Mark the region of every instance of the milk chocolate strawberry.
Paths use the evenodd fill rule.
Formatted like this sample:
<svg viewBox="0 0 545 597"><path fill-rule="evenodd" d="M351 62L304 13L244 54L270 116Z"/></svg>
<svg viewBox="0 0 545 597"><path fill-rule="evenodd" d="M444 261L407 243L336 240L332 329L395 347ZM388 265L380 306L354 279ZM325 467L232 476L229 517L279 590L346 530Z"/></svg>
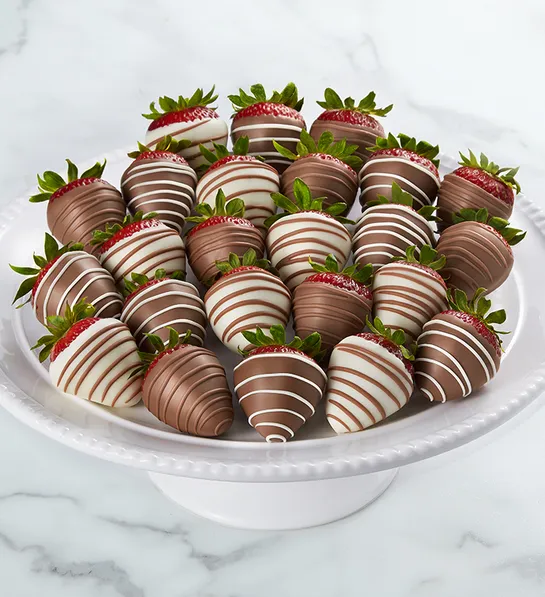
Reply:
<svg viewBox="0 0 545 597"><path fill-rule="evenodd" d="M335 346L331 355L328 371L326 414L329 423L337 434L361 431L383 420L401 409L411 397L414 386L412 361L414 357L404 345L406 336L401 329L393 332L382 323L378 317L372 321L367 320L367 326L370 331L347 337Z"/></svg>
<svg viewBox="0 0 545 597"><path fill-rule="evenodd" d="M110 407L127 407L135 405L141 400L142 377L130 375L140 364L140 360L135 342L126 325L113 318L98 318L94 316L95 309L83 299L71 307L67 306L63 317L54 315L47 318L48 334L39 339L33 349L41 348L39 355L40 363L50 358L49 374L54 385L63 392Z"/></svg>
<svg viewBox="0 0 545 597"><path fill-rule="evenodd" d="M485 289L480 287L469 302L466 293L458 289L449 292L449 309L437 315L424 325L422 334L418 337L418 348L415 365L416 385L432 401L444 402L465 397L477 390L492 379L499 369L501 358L501 341L498 334L503 333L495 330L494 325L504 323L506 319L505 311L501 310L490 313L491 301L484 297Z"/></svg>
<svg viewBox="0 0 545 597"><path fill-rule="evenodd" d="M96 247L92 247L91 242L95 230L104 230L107 223L121 223L126 213L125 203L119 191L109 183L101 179L106 160L102 164L98 162L80 175L76 166L67 158L68 168L67 181L58 174L47 170L40 178L38 174L38 185L40 193L30 197L29 201L33 203L47 202L47 222L52 235L64 244L72 242L82 242L86 251L96 253Z"/></svg>
<svg viewBox="0 0 545 597"><path fill-rule="evenodd" d="M213 207L217 193L221 188L225 194L227 203L236 198L242 198L245 205L245 217L253 223L264 236L266 232L264 220L275 213L276 207L269 194L279 191L279 176L276 169L255 157L247 155L249 147L249 140L247 136L238 137L231 153L224 145L214 144L214 151L207 150L203 145L201 151L205 159L209 162L208 166L202 166L203 173L196 190L198 203L206 203Z"/></svg>
<svg viewBox="0 0 545 597"><path fill-rule="evenodd" d="M145 372L143 387L143 400L146 407L154 416L164 423L184 433L205 437L215 437L225 433L230 427L234 417L231 393L229 389L224 369L213 352L201 347L190 344L191 330L181 338L175 329L170 328L168 341L165 345L163 338L150 334L146 336L156 353L140 353L143 364L137 371Z"/></svg>
<svg viewBox="0 0 545 597"><path fill-rule="evenodd" d="M373 304L373 294L369 286L372 281L373 267L369 264L361 268L356 264L340 270L336 257L331 254L326 257L324 266L309 259L309 263L316 273L306 278L295 290L293 296L293 307L294 327L297 334L303 337L315 331L319 332L322 340L322 348L328 351L343 338L362 331Z"/></svg>
<svg viewBox="0 0 545 597"><path fill-rule="evenodd" d="M417 142L415 138L401 133L396 137L390 133L387 138L379 137L374 146L369 148L372 153L369 159L359 173L359 178L361 191L360 200L363 207L368 201L376 199L379 194L389 196L394 181L405 191L412 195L417 206L421 207L432 204L436 198L440 183L438 168L439 164L437 157L439 150L439 146L433 146L425 141Z"/></svg>
<svg viewBox="0 0 545 597"><path fill-rule="evenodd" d="M368 148L374 145L378 137L384 137L384 129L374 116L384 117L392 110L393 104L383 108L377 108L375 100L376 94L372 91L357 104L353 98L348 97L343 101L339 95L331 88L326 88L324 95L325 101L317 101L317 104L325 110L318 117L311 126L310 134L317 141L326 130L332 133L336 142L346 138L347 143L357 145L357 150L355 155L365 161L369 158Z"/></svg>
<svg viewBox="0 0 545 597"><path fill-rule="evenodd" d="M524 239L526 233L516 228L511 228L507 220L497 217L490 217L486 208L480 210L464 209L454 216L454 225L442 232L437 249L446 256L447 263L444 270L449 286L458 288L469 294L473 293L480 287L485 287L488 294L503 284L511 272L514 262L512 247Z"/></svg>
<svg viewBox="0 0 545 597"><path fill-rule="evenodd" d="M146 275L152 274L158 269L164 269L168 274L180 270L185 272L185 251L184 244L180 236L171 228L154 218L154 212L144 215L139 211L133 216L126 216L121 224L107 225L105 231L95 231L92 243L99 247L98 255L101 263L111 274L120 288L124 286L124 279L129 277L133 272L141 273Z"/></svg>
<svg viewBox="0 0 545 597"><path fill-rule="evenodd" d="M154 212L158 219L181 234L184 226L185 219L190 213L195 202L196 173L178 153L189 146L191 142L187 140L175 141L169 134L156 145L154 150L139 143L137 151L130 152L128 156L135 159L121 177L121 190L129 211L132 215L139 211L145 214Z"/></svg>
<svg viewBox="0 0 545 597"><path fill-rule="evenodd" d="M374 316L378 317L385 326L393 330L402 329L408 337L409 341L414 342L420 333L423 325L436 314L444 310L447 305L447 285L438 271L445 267L446 257L428 245L424 245L416 257L416 246L407 247L405 258L397 257L392 262L380 268L374 277L373 290L374 301L373 310Z"/></svg>
<svg viewBox="0 0 545 597"><path fill-rule="evenodd" d="M336 203L326 208L323 207L324 196L314 199L308 186L300 179L295 179L294 184L294 201L277 192L271 195L276 204L285 211L270 217L265 224L270 227L266 240L269 258L287 287L292 290L314 272L308 260L310 256L313 261L323 265L327 256L333 253L341 268L346 264L350 253L351 235L343 224L354 223L339 215L346 211L346 203Z"/></svg>
<svg viewBox="0 0 545 597"><path fill-rule="evenodd" d="M198 280L207 285L211 285L218 273L216 262L226 260L231 252L241 256L249 249L253 249L260 260L264 256L265 245L262 235L258 230L248 219L244 218L245 209L243 200L237 197L226 204L226 197L222 189L217 192L214 209L206 203L198 204L194 209L201 215L189 217L188 221L199 223L188 234L186 238L186 246L189 263L191 268Z"/></svg>
<svg viewBox="0 0 545 597"><path fill-rule="evenodd" d="M244 351L245 359L234 368L234 382L236 395L249 423L269 442L285 442L293 437L306 421L315 413L316 407L323 395L327 377L315 359L320 359L320 335L316 333L310 335L304 340L296 336L291 342L287 342L284 326L276 325L270 328L268 336L259 327L253 332L243 332L247 342L254 347L248 351Z"/></svg>
<svg viewBox="0 0 545 597"><path fill-rule="evenodd" d="M356 225L353 238L353 245L354 261L361 265L370 264L377 269L386 264L391 262L394 257L404 256L407 248L415 244L417 256L424 245L435 246L435 228L432 222L436 219L433 214L437 208L430 206L421 207L418 211L413 208L413 198L410 194L403 191L398 184L394 182L388 197L379 194L376 199L369 202L363 214Z"/></svg>
<svg viewBox="0 0 545 597"><path fill-rule="evenodd" d="M121 311L122 299L109 272L102 268L97 258L84 251L82 243L69 243L61 248L53 237L46 232L45 237L45 257L34 254L33 257L36 267L21 267L10 265L11 269L17 273L28 277L21 285L13 302L30 295L23 304L31 303L38 321L45 325L49 316L64 314L67 305L73 307L83 296L95 308L97 317L118 317Z"/></svg>
<svg viewBox="0 0 545 597"><path fill-rule="evenodd" d="M258 259L254 249L249 249L241 259L234 253L230 254L227 261L216 264L221 276L206 293L204 302L210 325L217 337L230 349L235 352L240 348L245 350L248 346L243 335L244 331L254 331L258 326L267 331L274 324L286 325L290 317L291 305L291 294L279 278L268 270L270 263L264 259Z"/></svg>
<svg viewBox="0 0 545 597"><path fill-rule="evenodd" d="M168 275L164 269L158 269L151 278L144 274L132 273L131 278L125 280L125 301L121 315L121 321L127 324L138 345L139 349L152 350L152 345L147 339L147 334L152 334L167 342L169 337L169 329L173 329L183 336L189 329L191 333L190 343L203 346L207 321L203 303L195 286L185 281L185 275L181 270Z"/></svg>
<svg viewBox="0 0 545 597"><path fill-rule="evenodd" d="M239 95L232 95L228 96L232 103L235 111L231 129L231 137L234 144L242 136L247 136L249 140L249 156L260 156L280 173L289 166L290 161L278 154L272 143L275 139L282 142L288 149L295 151L299 138L300 131L306 127L304 120L300 112L304 100L298 98L298 91L294 83L288 83L282 92L274 91L272 95L268 98L262 84L256 84L250 87L251 95L239 88Z"/></svg>
<svg viewBox="0 0 545 597"><path fill-rule="evenodd" d="M487 209L491 216L507 219L511 216L514 204L515 194L520 192L521 188L515 177L520 169L507 167L501 168L481 153L479 159L469 149L469 158L460 152L460 167L445 176L440 186L438 199L439 215L442 220L441 228L445 228L452 224L453 215L463 209Z"/></svg>
<svg viewBox="0 0 545 597"><path fill-rule="evenodd" d="M327 131L323 133L317 143L313 139L306 130L302 130L295 153L273 140L274 146L280 154L293 162L283 173L281 177L281 183L282 193L293 200L294 196L293 186L296 178L303 180L309 187L312 194L325 197L324 206L328 206L338 202L344 202L347 206L347 212L354 202L358 189L358 179L357 174L362 164L362 159L354 155L358 145L346 145L346 138L334 143L332 133Z"/></svg>
<svg viewBox="0 0 545 597"><path fill-rule="evenodd" d="M167 96L160 97L158 101L160 110L156 109L155 102L150 103L150 113L142 115L147 119L152 120L147 131L145 141L146 146L154 150L165 136L170 135L175 141L188 140L192 143L179 150L180 155L185 158L193 170L205 162L198 147L202 144L211 149L213 142L224 144L227 140L228 130L227 123L219 118L215 108L210 106L219 96L214 94L215 86L206 95L202 88L197 89L191 97L179 96L176 100Z"/></svg>

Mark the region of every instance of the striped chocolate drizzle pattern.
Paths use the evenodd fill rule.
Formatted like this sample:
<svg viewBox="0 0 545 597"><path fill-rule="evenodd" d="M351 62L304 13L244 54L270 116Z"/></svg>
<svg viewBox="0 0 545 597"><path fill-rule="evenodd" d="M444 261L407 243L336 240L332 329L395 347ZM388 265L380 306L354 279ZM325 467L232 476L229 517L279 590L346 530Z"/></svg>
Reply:
<svg viewBox="0 0 545 597"><path fill-rule="evenodd" d="M373 129L359 125L354 125L338 121L324 120L316 120L312 125L310 133L313 138L318 141L322 133L328 131L333 133L335 141L340 141L345 138L348 145L358 145L358 150L353 154L365 161L369 158L370 154L366 148L376 145L377 136L384 136L384 129L379 130Z"/></svg>

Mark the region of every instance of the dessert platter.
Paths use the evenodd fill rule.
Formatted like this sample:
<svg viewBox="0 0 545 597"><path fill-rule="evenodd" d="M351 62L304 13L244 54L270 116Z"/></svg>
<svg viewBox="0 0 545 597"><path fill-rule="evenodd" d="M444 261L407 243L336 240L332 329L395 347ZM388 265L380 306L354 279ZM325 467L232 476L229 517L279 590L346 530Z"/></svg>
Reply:
<svg viewBox="0 0 545 597"><path fill-rule="evenodd" d="M259 83L230 97L234 111L230 124L218 114L214 89L151 103L137 149L109 152L85 170L67 160L67 173L48 171L38 175L38 189L4 208L0 233L1 264L6 281L1 287L0 404L23 422L54 439L88 454L145 470L161 491L191 511L225 524L247 528L301 528L340 519L373 501L390 485L399 468L461 446L506 422L539 397L545 381L543 279L535 269L545 250L545 215L520 192L516 168L501 168L484 155L464 150L458 162L441 154L438 146L402 133L385 133L383 124L393 105L378 109L373 91L357 103L326 88L319 117L309 127L302 116L303 100L291 82L269 96Z"/></svg>

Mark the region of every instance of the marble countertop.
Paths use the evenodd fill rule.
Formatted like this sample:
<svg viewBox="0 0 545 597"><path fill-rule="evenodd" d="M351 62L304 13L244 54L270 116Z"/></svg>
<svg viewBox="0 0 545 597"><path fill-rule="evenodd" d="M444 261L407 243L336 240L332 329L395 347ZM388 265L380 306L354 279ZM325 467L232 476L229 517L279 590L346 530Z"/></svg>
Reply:
<svg viewBox="0 0 545 597"><path fill-rule="evenodd" d="M343 94L363 95L375 88L380 102L396 104L384 124L391 131L401 130L440 144L447 154L469 147L486 153L500 164L521 165L520 179L525 193L543 205L545 138L543 107L544 80L536 66L545 56L545 6L540 0L439 3L433 1L369 3L348 0L339 5L313 0L227 3L214 0L198 5L167 0L144 1L4 0L0 22L0 104L3 108L0 183L2 203L32 187L36 172L59 168L66 156L80 162L143 138L146 123L139 115L158 95L186 93L215 82L222 96L259 80L269 89L293 79L307 98L305 115L310 122L319 110L313 103L329 84ZM358 596L364 593L394 597L545 596L545 478L542 473L545 450L545 412L534 408L480 441L402 472L392 489L367 509L343 521L325 527L290 533L247 532L223 528L182 511L159 494L142 472L130 470L77 453L29 430L0 410L0 594L9 597L153 597ZM221 101L221 113L229 114L228 103Z"/></svg>

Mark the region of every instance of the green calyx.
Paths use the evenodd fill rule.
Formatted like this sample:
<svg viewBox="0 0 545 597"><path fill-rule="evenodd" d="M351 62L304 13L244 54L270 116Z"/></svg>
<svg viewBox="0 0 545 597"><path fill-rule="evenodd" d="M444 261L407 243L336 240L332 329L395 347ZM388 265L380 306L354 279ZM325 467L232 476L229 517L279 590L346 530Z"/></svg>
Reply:
<svg viewBox="0 0 545 597"><path fill-rule="evenodd" d="M155 102L151 102L149 107L150 113L141 115L148 120L156 120L160 118L165 114L173 112L177 112L188 108L197 107L205 107L215 102L218 97L215 93L215 84L206 95L202 88L197 89L191 97L179 96L177 100L166 96L160 97L158 101L161 112L155 106Z"/></svg>
<svg viewBox="0 0 545 597"><path fill-rule="evenodd" d="M269 227L278 220L291 214L306 211L312 211L325 213L333 217L338 221L344 224L354 224L355 222L339 215L346 211L347 205L343 202L336 203L326 208L323 208L323 202L326 198L325 197L313 198L309 188L300 178L296 178L293 185L294 201L280 193L272 193L271 197L276 205L285 211L274 215L266 219L264 223L266 227Z"/></svg>
<svg viewBox="0 0 545 597"><path fill-rule="evenodd" d="M413 137L400 133L396 137L390 133L387 138L378 137L376 141L376 145L369 147L369 151L373 152L385 149L405 149L413 152L431 161L438 168L441 160L435 158L439 152L439 145L432 146L429 142L423 141L418 141Z"/></svg>
<svg viewBox="0 0 545 597"><path fill-rule="evenodd" d="M319 333L315 332L306 337L304 340L297 336L288 344L286 337L286 331L283 325L272 325L267 335L259 326L255 331L243 331L242 333L245 339L254 346L248 350L239 349L239 353L247 357L255 348L267 346L283 346L301 351L310 357L318 361L326 354L321 350L321 337Z"/></svg>
<svg viewBox="0 0 545 597"><path fill-rule="evenodd" d="M219 189L216 196L214 208L205 203L200 203L196 205L194 209L199 215L186 218L187 222L201 223L215 216L226 216L242 218L244 217L245 207L243 200L239 198L235 198L226 203L226 197L222 189Z"/></svg>
<svg viewBox="0 0 545 597"><path fill-rule="evenodd" d="M341 110L343 109L355 111L370 115L382 117L387 115L393 109L393 103L384 108L377 108L375 100L376 94L373 90L356 105L355 101L352 97L348 97L343 101L339 95L331 88L326 88L324 94L325 101L317 101L316 103L321 107L327 110Z"/></svg>
<svg viewBox="0 0 545 597"><path fill-rule="evenodd" d="M42 176L37 175L39 193L30 197L29 200L32 203L38 203L48 201L54 193L71 182L78 180L89 178L101 178L106 164L106 159L102 164L99 162L79 175L77 166L67 158L66 160L68 167L66 180L58 174L52 171L45 171Z"/></svg>
<svg viewBox="0 0 545 597"><path fill-rule="evenodd" d="M152 212L144 214L140 210L133 215L127 215L121 224L117 223L112 225L108 224L104 230L95 230L93 233L93 238L90 243L93 245L102 245L116 234L131 224L156 218L157 214L158 213Z"/></svg>
<svg viewBox="0 0 545 597"><path fill-rule="evenodd" d="M145 336L150 342L155 351L156 352L150 353L141 350L138 353L141 360L142 364L133 370L130 377L134 377L145 373L153 362L163 353L167 351L172 350L182 345L189 344L191 336L191 330L187 330L181 338L180 335L174 328L168 326L169 336L168 342L165 343L159 336L149 333L145 334Z"/></svg>
<svg viewBox="0 0 545 597"><path fill-rule="evenodd" d="M414 361L414 351L405 347L406 337L404 331L400 329L393 331L389 328L385 327L381 320L376 316L372 322L367 316L366 320L366 324L369 330L374 334L382 337L398 346L404 358L410 361Z"/></svg>
<svg viewBox="0 0 545 597"><path fill-rule="evenodd" d="M473 221L488 225L500 233L510 246L514 246L523 240L526 236L526 232L515 228L511 228L508 221L502 218L496 217L489 217L487 208L482 208L478 210L468 209L462 209L457 213L452 215L452 219L454 224L465 222Z"/></svg>
<svg viewBox="0 0 545 597"><path fill-rule="evenodd" d="M409 263L416 263L430 268L436 271L438 271L445 267L446 263L446 257L442 254L438 254L437 250L426 244L421 249L418 257L415 256L417 248L416 246L411 246L407 247L404 257L399 256L392 259L393 262L401 261Z"/></svg>
<svg viewBox="0 0 545 597"><path fill-rule="evenodd" d="M138 149L139 150L127 153L128 157L135 158L139 157L142 153L159 152L167 152L177 154L184 149L188 148L192 143L190 140L184 139L177 141L168 135L159 141L156 147L152 149L138 142Z"/></svg>
<svg viewBox="0 0 545 597"><path fill-rule="evenodd" d="M201 175L208 170L211 165L222 159L231 155L242 156L247 155L249 148L249 139L246 135L242 137L239 137L233 146L233 150L230 152L226 146L217 143L213 143L214 150L210 150L204 145L199 145L199 149L203 157L207 160L208 164L203 164L197 168L197 172ZM253 156L260 161L264 161L263 157L257 156Z"/></svg>
<svg viewBox="0 0 545 597"><path fill-rule="evenodd" d="M363 266L356 264L347 267L340 271L338 262L336 258L333 254L330 254L326 257L324 265L314 262L309 256L308 261L314 271L321 273L329 273L338 274L352 279L361 284L370 285L373 279L373 268L372 264L367 264Z"/></svg>
<svg viewBox="0 0 545 597"><path fill-rule="evenodd" d="M67 245L60 247L55 239L48 233L46 233L44 247L45 257L33 254L33 258L34 262L37 267L25 267L15 266L10 264L10 268L15 272L28 277L22 283L17 292L12 304L31 292L38 279L41 272L47 265L57 258L66 253L76 251L82 251L84 247L82 243L68 243ZM17 307L18 309L31 301L30 296L26 301Z"/></svg>
<svg viewBox="0 0 545 597"><path fill-rule="evenodd" d="M453 310L469 314L482 322L488 330L494 334L501 346L502 341L499 335L509 334L510 332L497 331L494 326L503 324L506 319L506 313L504 309L497 310L489 313L492 305L491 301L485 297L487 289L481 287L477 289L471 300L469 300L465 292L459 289L449 289L447 296L449 307Z"/></svg>
<svg viewBox="0 0 545 597"><path fill-rule="evenodd" d="M459 163L462 166L479 169L484 171L515 189L518 194L521 190L520 184L516 181L515 177L519 171L519 167L514 168L508 167L501 168L496 164L488 159L482 152L478 160L471 150L469 150L469 157L467 157L460 152L459 153L461 159Z"/></svg>
<svg viewBox="0 0 545 597"><path fill-rule="evenodd" d="M363 161L357 156L353 155L358 148L358 145L347 145L345 138L335 143L332 132L326 131L319 137L318 144L304 128L300 135L300 140L296 145L297 155L273 139L273 144L277 151L283 156L293 161L311 154L317 154L315 153L330 155L344 162L354 170L357 171L361 168Z"/></svg>
<svg viewBox="0 0 545 597"><path fill-rule="evenodd" d="M258 259L254 249L248 249L241 258L236 253L229 253L228 260L226 261L216 261L216 266L221 274L223 275L235 269L242 267L257 267L268 271L271 266L270 261L266 259Z"/></svg>
<svg viewBox="0 0 545 597"><path fill-rule="evenodd" d="M298 90L294 83L290 82L286 86L281 92L274 91L270 97L267 97L264 87L260 84L255 84L250 87L251 94L247 94L243 89L239 88L239 95L229 95L228 97L233 105L233 109L237 112L252 105L259 103L276 103L285 105L294 109L300 111L304 102L304 98L298 99Z"/></svg>
<svg viewBox="0 0 545 597"><path fill-rule="evenodd" d="M155 272L153 277L151 278L144 274L134 273L136 272L131 273L131 279L125 278L124 283L123 295L126 297L134 293L140 288L153 280L159 280L168 279L185 281L186 276L185 272L179 270L169 274L163 269L157 269Z"/></svg>
<svg viewBox="0 0 545 597"><path fill-rule="evenodd" d="M95 313L95 307L87 303L85 298L83 298L72 306L68 305L65 310L64 316L55 315L47 317L47 322L46 327L50 333L39 338L31 350L41 348L39 355L40 362L44 362L49 357L52 350L55 345L72 327L76 322L92 317Z"/></svg>
<svg viewBox="0 0 545 597"><path fill-rule="evenodd" d="M413 203L414 199L412 195L404 190L394 181L391 188L391 199L389 199L383 195L377 195L377 199L366 202L366 207L372 207L377 205L390 204L404 205L413 208ZM435 206L427 205L421 208L416 212L427 220L430 221L440 221L441 219L434 216L435 212L439 209Z"/></svg>

